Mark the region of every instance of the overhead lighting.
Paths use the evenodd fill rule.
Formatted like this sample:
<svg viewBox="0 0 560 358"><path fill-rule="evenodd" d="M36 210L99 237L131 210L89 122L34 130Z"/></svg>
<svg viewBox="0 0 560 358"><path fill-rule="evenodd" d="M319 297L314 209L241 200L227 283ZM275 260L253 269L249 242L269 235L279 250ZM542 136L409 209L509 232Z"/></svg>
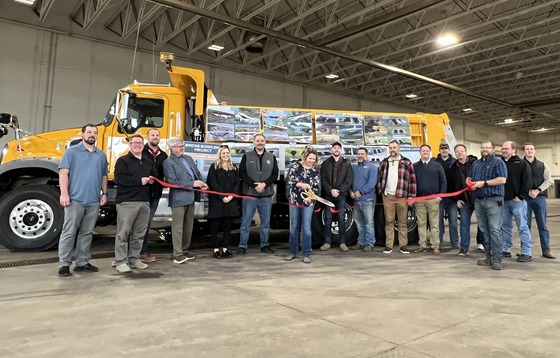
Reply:
<svg viewBox="0 0 560 358"><path fill-rule="evenodd" d="M471 112L474 110L471 108L463 108L462 111L465 112Z"/></svg>
<svg viewBox="0 0 560 358"><path fill-rule="evenodd" d="M412 94L406 94L405 97L409 99L414 99L418 97L418 95L414 94L410 93Z"/></svg>
<svg viewBox="0 0 560 358"><path fill-rule="evenodd" d="M539 129L530 130L529 132L543 132L551 130L551 128L547 128L543 127Z"/></svg>
<svg viewBox="0 0 560 358"><path fill-rule="evenodd" d="M208 47L209 50L217 51L220 51L224 49L224 47L219 45L214 44Z"/></svg>
<svg viewBox="0 0 560 358"><path fill-rule="evenodd" d="M436 44L441 47L446 47L451 46L458 43L458 39L455 35L451 34L443 34L436 39Z"/></svg>
<svg viewBox="0 0 560 358"><path fill-rule="evenodd" d="M15 2L20 3L26 5L30 5L30 6L34 4L35 0L14 0Z"/></svg>
<svg viewBox="0 0 560 358"><path fill-rule="evenodd" d="M512 118L506 118L506 120L505 118L503 122L496 123L499 125L504 125L516 123L522 121L520 120L515 120Z"/></svg>
<svg viewBox="0 0 560 358"><path fill-rule="evenodd" d="M339 78L339 76L335 74L328 74L330 75L326 75L325 78L330 79L334 79Z"/></svg>

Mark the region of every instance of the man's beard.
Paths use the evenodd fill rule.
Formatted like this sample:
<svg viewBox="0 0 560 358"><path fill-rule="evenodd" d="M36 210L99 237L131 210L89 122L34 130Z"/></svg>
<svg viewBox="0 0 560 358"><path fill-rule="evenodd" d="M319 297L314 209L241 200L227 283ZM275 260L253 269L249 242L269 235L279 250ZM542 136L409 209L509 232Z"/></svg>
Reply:
<svg viewBox="0 0 560 358"><path fill-rule="evenodd" d="M158 146L159 142L159 140L154 140L150 142L150 145L154 147Z"/></svg>
<svg viewBox="0 0 560 358"><path fill-rule="evenodd" d="M391 151L390 152L390 156L393 157L397 157L398 155L397 151L393 150Z"/></svg>
<svg viewBox="0 0 560 358"><path fill-rule="evenodd" d="M90 138L85 138L84 141L88 144L93 145L91 144L95 144L95 140L96 141L94 137L88 137Z"/></svg>

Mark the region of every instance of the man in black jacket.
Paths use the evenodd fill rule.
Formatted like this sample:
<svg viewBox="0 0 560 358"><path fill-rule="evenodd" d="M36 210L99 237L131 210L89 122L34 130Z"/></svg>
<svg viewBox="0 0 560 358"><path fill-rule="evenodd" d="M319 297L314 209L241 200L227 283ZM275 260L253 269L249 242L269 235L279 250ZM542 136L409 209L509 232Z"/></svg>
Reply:
<svg viewBox="0 0 560 358"><path fill-rule="evenodd" d="M353 174L350 161L341 156L342 148L340 142L334 142L331 147L331 152L332 156L325 160L321 166L321 185L323 193L323 197L335 204L335 209L338 215L339 249L344 252L349 251L345 241L345 233L346 229L345 216L345 209L346 197L353 182ZM333 213L329 208L325 208L325 243L321 246L320 250L325 251L330 249L332 244L332 221Z"/></svg>
<svg viewBox="0 0 560 358"><path fill-rule="evenodd" d="M147 229L149 214L150 189L149 185L154 181L149 177L156 174L151 161L145 160L142 155L144 141L141 135L135 135L129 138L130 149L128 153L120 157L115 164L115 182L117 186L116 202L117 206L117 231L115 239L115 264L117 271L123 273L131 271L131 267L141 269L146 269L148 265L140 261L139 257L143 239Z"/></svg>
<svg viewBox="0 0 560 358"><path fill-rule="evenodd" d="M453 248L457 248L459 242L457 227L457 206L455 200L452 198L447 197L442 199L440 203L439 224L439 246L441 247L443 243L443 235L445 231L444 224L444 214L447 212L449 228L450 243ZM451 155L449 146L446 142L442 142L439 147L439 153L435 160L436 162L440 163L444 170L448 183L450 180L449 175L450 169L455 162L455 158ZM451 192L448 186L447 193Z"/></svg>
<svg viewBox="0 0 560 358"><path fill-rule="evenodd" d="M502 155L507 167L507 177L505 187L503 216L502 235L502 253L504 257L511 257L513 220L514 218L517 226L521 243L521 254L517 259L518 262L529 262L532 260L531 253L531 234L527 224L527 200L532 183L532 178L531 169L528 163L520 158L516 154L516 144L511 141L505 141L502 147Z"/></svg>
<svg viewBox="0 0 560 358"><path fill-rule="evenodd" d="M469 252L470 242L470 232L471 220L474 209L474 192L467 190L457 196L452 198L456 203L460 216L460 245L459 256L467 256ZM466 180L470 168L477 158L473 156L468 156L466 146L462 144L457 144L454 149L456 160L451 167L449 172L448 191L453 192L460 191L466 187ZM479 228L477 228L477 248L483 250L484 237Z"/></svg>
<svg viewBox="0 0 560 358"><path fill-rule="evenodd" d="M156 173L155 177L161 180L164 180L163 163L168 156L159 146L160 140L160 133L158 129L153 128L148 131L147 138L147 142L144 146L143 153L142 152L143 158L153 163L153 166ZM150 186L150 211L148 225L140 254L140 260L146 263L151 262L155 262L156 258L148 252L148 246L147 241L152 222L156 211L158 207L159 201L162 195L163 186L157 182L153 182Z"/></svg>

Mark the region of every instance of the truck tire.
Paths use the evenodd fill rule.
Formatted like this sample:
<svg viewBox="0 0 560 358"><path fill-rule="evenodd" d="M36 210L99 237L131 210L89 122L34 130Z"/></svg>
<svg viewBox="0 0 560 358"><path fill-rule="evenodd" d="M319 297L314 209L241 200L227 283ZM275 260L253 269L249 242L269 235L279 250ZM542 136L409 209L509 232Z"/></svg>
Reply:
<svg viewBox="0 0 560 358"><path fill-rule="evenodd" d="M46 185L25 185L8 193L2 197L0 204L0 243L12 251L42 251L50 249L57 244L63 223L64 210L59 203L59 192L53 187Z"/></svg>
<svg viewBox="0 0 560 358"><path fill-rule="evenodd" d="M325 206L316 203L315 210L321 209L313 214L312 227L312 247L316 248L321 246L324 242L324 214ZM356 224L353 215L353 211L347 202L345 211L346 215L346 228L345 239L347 247L357 244L358 233ZM332 242L334 243L338 242L338 222L335 223L333 217L333 222L331 230L332 234Z"/></svg>

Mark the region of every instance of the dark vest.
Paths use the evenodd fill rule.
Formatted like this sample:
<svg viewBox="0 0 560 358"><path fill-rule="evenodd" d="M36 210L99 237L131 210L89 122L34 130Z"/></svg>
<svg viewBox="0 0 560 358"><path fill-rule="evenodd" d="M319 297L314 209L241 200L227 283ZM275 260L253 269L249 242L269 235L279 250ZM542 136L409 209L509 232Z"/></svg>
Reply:
<svg viewBox="0 0 560 358"><path fill-rule="evenodd" d="M246 152L246 171L249 177L253 179L254 182L262 182L269 178L272 174L275 157L270 152L265 151L262 158L262 169L261 166L259 156L255 151ZM272 185L265 188L264 192L258 194L253 185L249 185L243 181L243 194L257 197L261 196L265 197L274 195L274 189Z"/></svg>
<svg viewBox="0 0 560 358"><path fill-rule="evenodd" d="M545 168L544 163L540 161L535 158L532 163L528 162L531 168L532 172L532 184L531 189L537 189L544 181L544 172ZM538 194L540 195L546 195L546 190L540 193Z"/></svg>

